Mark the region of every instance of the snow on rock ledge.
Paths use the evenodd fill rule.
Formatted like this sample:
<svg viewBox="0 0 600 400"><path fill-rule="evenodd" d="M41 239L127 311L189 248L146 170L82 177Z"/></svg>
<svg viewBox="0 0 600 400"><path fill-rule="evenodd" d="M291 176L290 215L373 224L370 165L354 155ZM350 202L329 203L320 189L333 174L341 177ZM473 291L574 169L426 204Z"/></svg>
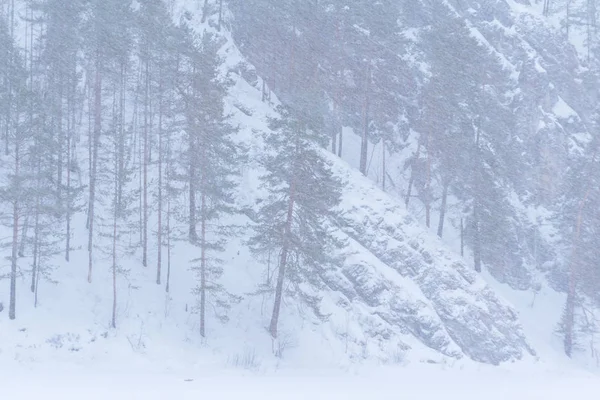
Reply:
<svg viewBox="0 0 600 400"><path fill-rule="evenodd" d="M351 239L350 247L355 254L347 260L343 273L352 286L342 291L349 302L361 299L371 308L370 312L381 320L379 333L386 329L412 335L425 345L447 356L460 358L465 355L476 361L493 364L520 359L526 354L536 354L524 337L516 312L496 296L490 288L440 241L424 229L406 213L406 209L381 191L371 182L332 156L334 171L347 182L337 224ZM375 261L357 258L363 252L369 252Z"/></svg>

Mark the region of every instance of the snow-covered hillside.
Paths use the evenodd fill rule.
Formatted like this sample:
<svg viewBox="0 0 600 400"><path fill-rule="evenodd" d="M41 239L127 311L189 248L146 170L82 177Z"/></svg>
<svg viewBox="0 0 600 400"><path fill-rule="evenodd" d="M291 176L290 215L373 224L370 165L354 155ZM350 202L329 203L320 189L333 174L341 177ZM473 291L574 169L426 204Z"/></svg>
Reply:
<svg viewBox="0 0 600 400"><path fill-rule="evenodd" d="M534 353L523 334L515 311L498 297L440 242L432 239L399 205L343 162L328 156L336 174L344 181L344 197L339 216L331 219L341 237L350 239L344 251L347 258L342 268L326 273L322 312L331 315L326 323L319 322L310 310L286 301L283 312L281 350L299 356L308 352L331 362L346 360L377 360L396 364L410 358L443 362L444 357L461 358L466 355L477 361L492 363L520 359ZM85 280L85 242L77 240L71 262L60 262L52 276L56 283L42 285L39 290L39 305L34 309L27 288L27 275L23 269L18 292L19 319L3 323L2 352L5 357L24 361L62 357L109 357L123 347L131 352L152 353L169 342L169 347L201 345L197 334L197 317L193 311L197 300L190 293L196 284L188 266L190 260L197 257L195 249L179 243L173 250L171 291L167 294L153 283L154 276L131 257L128 276L118 278L118 330L109 329L110 268L99 266L97 279L90 285ZM271 340L263 330L270 297L248 295L262 278L263 268L250 256L244 243L247 237L245 233L227 245L226 287L245 299L231 311L230 322L223 324L212 318L205 347L220 350L222 359L262 357L270 353ZM240 138L257 154L262 152L258 132L267 130L266 117L273 112L270 106L260 101L260 91L234 73L235 84L228 99L228 105L241 129ZM246 167L238 199L251 205L262 195L256 184L260 170L254 161ZM242 58L230 39L221 50L226 59L224 68L233 72ZM85 222L79 218L73 223L77 230L76 239L85 237ZM238 225L246 225L248 220L234 219Z"/></svg>
<svg viewBox="0 0 600 400"><path fill-rule="evenodd" d="M373 145L366 178L357 169L360 140L351 127L343 127L345 145L341 159L323 148L321 155L343 184L341 203L324 221L345 245L339 251L345 262L319 275L322 321L311 308L292 297L284 298L277 340L267 332L274 294L257 290L275 267L275 261L254 258L249 247L257 207L267 196L259 180L264 171L257 158L266 151L262 133L269 132L268 119L276 116L277 94L264 98L262 78L239 49L226 25L217 31L218 7L203 23L201 2L183 1L173 3L173 21L187 20L198 32L210 32L222 39L220 72L233 80L224 104L238 130L234 140L248 150L248 159L236 181L235 204L244 211L225 216L218 223L236 229L219 255L224 262L221 283L235 299L224 317L209 297L205 339L199 335L197 272L190 270L199 250L179 236L171 249L169 291L156 283L156 269L142 266L139 246L121 259L122 271L114 276L109 255L96 254L93 281L89 284L85 195L72 221L73 235L70 261L55 255L34 296L30 291L32 254L21 256L17 290L18 318L8 320L8 280L0 280L0 379L0 386L19 395L35 396L36 391L20 392L27 374L38 378L40 387L74 398L85 387L97 397L129 392L128 398L192 397L227 390L233 398L242 386L251 399L270 387L274 398L306 398L306 385L315 398L360 398L377 394L382 398L396 398L400 393L435 398L452 393L458 398L503 398L520 394L529 399L577 395L574 386L584 394L598 389L593 377L582 372L571 372L578 365L561 354L559 339L553 334L564 305L564 296L550 288L543 273L528 265L534 283L524 291L515 290L488 273L478 274L472 270L470 249L464 258L459 253L458 211L451 206L459 201L450 195L449 225L442 240L422 223L422 203L413 200L409 209L404 205L403 188L408 181L404 164L416 147L413 135L400 153L385 153L378 143ZM567 142L585 121L586 99L575 96L582 88L572 78L581 65L566 65L553 57L573 50L549 50L536 35L537 7L513 0L500 2L496 17L480 18L473 11L472 34L500 55L516 81L529 74L547 88L546 99L532 117L530 135L561 130ZM282 375L264 376L255 381L236 370L259 372L305 368L306 379ZM76 151L82 170L76 176L86 188L89 150L83 136ZM522 197L514 196L522 215L545 216L549 211L522 203ZM393 181L381 191L381 154L386 154ZM449 7L464 6L462 13L478 9L480 1L448 1ZM101 227L96 246L110 246L105 227ZM114 278L116 282L116 328L111 327ZM185 195L173 204L176 214L186 214ZM150 165L149 186L159 181L156 164ZM514 94L528 104L527 96L541 93L524 89ZM137 232L119 238L124 243L137 243ZM78 383L66 391L65 375L72 376ZM528 55L502 52L508 47L529 51ZM88 372L73 376L73 365L85 368ZM150 216L150 231L156 233L157 217ZM338 373L340 369L361 375L359 379ZM2 226L2 237L11 236L10 226ZM0 279L8 272L8 264L0 266ZM138 373L151 384L142 388ZM531 61L530 70L521 64L524 57ZM134 183L142 179L139 171L134 171ZM156 250L150 249L148 258L157 259ZM181 224L172 229L183 232L186 227ZM408 366L399 370L389 365ZM522 377L534 375L533 382ZM151 189L149 198L158 194Z"/></svg>

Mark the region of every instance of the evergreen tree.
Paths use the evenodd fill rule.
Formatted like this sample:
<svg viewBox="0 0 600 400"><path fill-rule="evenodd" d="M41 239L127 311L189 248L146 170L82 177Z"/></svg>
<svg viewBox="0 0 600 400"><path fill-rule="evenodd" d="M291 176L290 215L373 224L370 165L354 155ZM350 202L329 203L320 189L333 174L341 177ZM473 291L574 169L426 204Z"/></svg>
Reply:
<svg viewBox="0 0 600 400"><path fill-rule="evenodd" d="M583 155L573 160L566 176L562 190L563 195L559 207L556 211L556 218L561 232L563 232L561 244L563 248L561 252L564 256L560 263L564 283L561 288L566 291L567 297L561 325L561 329L564 336L564 350L567 356L571 357L579 344L577 334L591 322L582 320L581 316L585 313L585 304L589 299L595 308L600 302L598 291L600 284L600 269L596 261L600 258L600 243L598 232L600 224L600 212L597 205L600 200L600 148L597 134L586 147ZM593 126L598 127L598 116Z"/></svg>
<svg viewBox="0 0 600 400"><path fill-rule="evenodd" d="M319 298L315 291L321 286L321 279L327 268L339 261L334 255L335 249L341 246L330 230L327 218L340 201L342 184L331 172L319 146L326 146L330 136L320 131L304 107L293 108L279 107L280 118L270 120L271 133L265 135L266 154L260 161L266 172L261 178L261 184L270 194L261 204L256 219L255 233L249 243L255 254L266 257L271 254L278 254L278 267L275 273L274 302L269 331L273 339L277 338L281 308L284 295L307 303L318 316L322 316L319 310ZM272 290L270 280L263 290Z"/></svg>
<svg viewBox="0 0 600 400"><path fill-rule="evenodd" d="M229 123L230 116L225 114L224 101L230 82L220 76L219 69L223 61L218 55L220 44L218 38L210 34L195 35L184 25L181 31L189 48L183 61L180 84L184 113L186 120L185 129L188 145L186 160L189 173L187 177L190 190L190 199L195 199L190 204L190 242L199 249L200 256L192 260L193 268L197 273L200 283L194 291L199 297L200 333L204 338L206 334L206 317L207 297L211 295L216 310L227 310L230 301L235 300L218 281L222 273L222 261L218 256L231 233L229 228L217 223L222 216L235 212L234 203L235 178L239 173L243 152L232 138L237 129Z"/></svg>

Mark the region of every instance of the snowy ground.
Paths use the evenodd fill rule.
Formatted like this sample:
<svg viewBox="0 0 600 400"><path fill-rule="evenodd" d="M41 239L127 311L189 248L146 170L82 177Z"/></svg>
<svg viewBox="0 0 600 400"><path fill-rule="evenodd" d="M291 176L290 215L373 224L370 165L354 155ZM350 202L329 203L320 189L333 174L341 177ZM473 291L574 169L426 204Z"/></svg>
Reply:
<svg viewBox="0 0 600 400"><path fill-rule="evenodd" d="M481 367L442 369L438 366L421 365L408 368L373 367L355 371L281 370L260 374L237 370L205 370L158 372L120 369L104 370L98 367L78 369L53 365L51 369L38 366L32 369L19 368L7 371L0 368L0 384L3 399L116 399L198 399L203 398L226 399L329 399L421 399L499 400L509 399L514 400L593 399L600 391L600 381L599 377L580 372L561 372L557 370L524 369L514 370Z"/></svg>

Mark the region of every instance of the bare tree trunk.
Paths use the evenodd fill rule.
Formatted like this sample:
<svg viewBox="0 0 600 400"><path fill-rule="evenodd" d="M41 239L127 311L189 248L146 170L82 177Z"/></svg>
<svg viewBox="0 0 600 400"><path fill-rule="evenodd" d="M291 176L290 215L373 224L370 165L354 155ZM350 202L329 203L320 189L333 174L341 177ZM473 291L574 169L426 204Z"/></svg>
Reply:
<svg viewBox="0 0 600 400"><path fill-rule="evenodd" d="M32 293L35 293L36 289L37 275L39 274L38 269L38 263L39 245L39 233L40 225L39 227L40 207L40 197L41 181L40 183L41 175L41 161L39 156L37 160L36 173L37 177L36 188L36 198L34 228L33 258L31 287L30 288Z"/></svg>
<svg viewBox="0 0 600 400"><path fill-rule="evenodd" d="M479 145L480 137L480 121L477 126L475 149L476 153L475 154L476 159L475 166L476 169L475 174L473 206L473 224L474 246L473 253L474 251L474 266L476 272L481 272L481 248L480 225L480 203L479 199L480 193L480 188L482 169Z"/></svg>
<svg viewBox="0 0 600 400"><path fill-rule="evenodd" d="M72 214L71 205L71 180L72 158L71 153L72 131L71 110L72 104L71 106L72 99L70 94L67 104L67 109L69 114L67 124L67 165L66 188L67 193L66 210L66 233L65 256L65 260L69 263L70 255L71 226L71 212Z"/></svg>
<svg viewBox="0 0 600 400"><path fill-rule="evenodd" d="M339 140L338 153L338 157L342 158L343 146L343 128L340 124L339 131Z"/></svg>
<svg viewBox="0 0 600 400"><path fill-rule="evenodd" d="M200 333L202 337L205 337L205 318L206 296L206 248L207 247L206 238L207 207L206 200L206 174L205 167L207 164L206 144L203 143L201 153L201 164L202 168L201 175L201 223L201 247L200 286L200 315L201 319L200 324Z"/></svg>
<svg viewBox="0 0 600 400"><path fill-rule="evenodd" d="M196 167L194 157L196 154L196 148L194 135L191 132L190 136L189 141L190 158L189 163L189 240L193 243L197 243L198 238L196 230Z"/></svg>
<svg viewBox="0 0 600 400"><path fill-rule="evenodd" d="M331 150L333 154L336 154L337 146L338 125L337 116L334 116L333 127L331 137ZM334 115L336 114L337 110L337 106L334 102Z"/></svg>
<svg viewBox="0 0 600 400"><path fill-rule="evenodd" d="M569 282L566 302L564 328L565 329L564 344L565 353L568 357L572 357L573 343L573 337L575 313L575 307L578 269L577 254L577 249L580 237L583 213L583 209L588 199L591 192L591 185L588 184L588 188L579 205L575 230L575 234L574 239L569 270ZM595 160L595 152L592 158L592 164Z"/></svg>
<svg viewBox="0 0 600 400"><path fill-rule="evenodd" d="M94 217L95 200L96 194L97 172L99 145L102 126L102 75L100 69L100 55L98 54L98 58L96 63L95 82L94 121L93 149L92 158L92 171L90 179L89 200L89 209L88 252L89 256L88 263L88 281L90 284L92 280L93 258Z"/></svg>
<svg viewBox="0 0 600 400"><path fill-rule="evenodd" d="M565 22L566 28L566 32L567 40L569 39L570 29L570 6L571 0L567 0L566 5L566 18ZM550 0L546 0L548 4L548 8L549 6ZM548 13L549 9L546 10L546 16Z"/></svg>
<svg viewBox="0 0 600 400"><path fill-rule="evenodd" d="M425 200L426 220L426 224L427 228L430 228L431 200L432 202L431 185L431 158L430 139L430 135L428 132L427 137L427 172L426 177Z"/></svg>
<svg viewBox="0 0 600 400"><path fill-rule="evenodd" d="M158 210L157 245L157 275L156 282L159 286L161 283L162 255L162 233L163 228L162 224L163 202L163 169L162 164L163 158L162 125L162 95L159 100L159 110L158 133Z"/></svg>
<svg viewBox="0 0 600 400"><path fill-rule="evenodd" d="M201 221L201 267L200 298L200 319L201 317L200 326L200 333L202 337L205 337L205 318L206 296L206 197L203 191L201 198L201 214L202 212Z"/></svg>
<svg viewBox="0 0 600 400"><path fill-rule="evenodd" d="M168 195L167 200L167 219L166 224L167 244L166 242L167 248L167 269L166 284L165 291L168 293L170 290L170 286L171 264L171 243L170 238L171 240L170 227L170 222L171 204L170 195Z"/></svg>
<svg viewBox="0 0 600 400"><path fill-rule="evenodd" d="M202 15L201 22L204 23L206 22L208 10L208 0L204 0L203 10Z"/></svg>
<svg viewBox="0 0 600 400"><path fill-rule="evenodd" d="M117 297L116 279L117 271L117 244L116 246L117 238L117 226L118 210L118 206L116 203L113 218L113 232L112 255L112 275L113 297L112 315L111 324L112 328L116 328L116 319Z"/></svg>
<svg viewBox="0 0 600 400"><path fill-rule="evenodd" d="M445 216L447 204L447 198L450 180L449 182L449 179L445 179L443 184L442 201L440 208L440 212L439 219L437 234L440 238L443 236L443 232Z"/></svg>
<svg viewBox="0 0 600 400"><path fill-rule="evenodd" d="M9 319L14 320L16 317L16 287L17 269L18 247L19 219L20 206L19 202L16 198L13 202L13 213L12 218L13 222L12 243L11 263L10 284L9 316ZM16 180L20 175L20 149L19 140L17 136L16 140L15 151L14 171Z"/></svg>
<svg viewBox="0 0 600 400"><path fill-rule="evenodd" d="M57 131L58 136L57 163L57 201L60 206L62 200L63 178L63 151L64 143L63 120L63 106L62 102L63 98L63 90L62 73L61 78L59 84L58 82L59 87L57 103Z"/></svg>
<svg viewBox="0 0 600 400"><path fill-rule="evenodd" d="M293 174L289 192L288 207L285 226L283 234L282 248L281 253L278 270L274 304L269 331L273 339L277 338L277 332L281 306L284 281L287 263L287 257L289 249L289 242L291 234L292 225L296 194L296 167L294 167L294 172ZM298 147L298 142L295 146Z"/></svg>
<svg viewBox="0 0 600 400"><path fill-rule="evenodd" d="M5 137L5 155L10 155L9 145L10 131L12 120L13 93L12 83L12 79L8 79L7 95L6 114L6 123L4 135ZM14 0L12 0L10 13L11 19L11 38L15 39L14 38ZM13 62L12 58L12 54L10 54L5 61L9 65Z"/></svg>
<svg viewBox="0 0 600 400"><path fill-rule="evenodd" d="M143 238L142 249L143 253L142 258L142 263L145 268L147 265L147 255L148 233L148 193L147 189L148 183L148 168L149 152L148 139L149 131L148 133L149 125L149 90L150 86L149 65L149 61L146 61L145 82L144 116L144 126L143 149L143 224L142 228L143 230L142 234Z"/></svg>
<svg viewBox="0 0 600 400"><path fill-rule="evenodd" d="M288 204L288 209L285 227L283 245L279 264L276 288L274 304L269 330L272 337L277 339L277 332L281 306L283 287L287 262L287 257L292 224L293 215L295 200L295 192L296 188L295 177L290 188Z"/></svg>
<svg viewBox="0 0 600 400"><path fill-rule="evenodd" d="M461 257L464 257L464 226L463 219L461 216L460 227L460 251Z"/></svg>
<svg viewBox="0 0 600 400"><path fill-rule="evenodd" d="M544 1L543 6L543 15L548 16L549 13L549 9L551 0L542 0ZM570 2L570 0L568 0L566 1Z"/></svg>
<svg viewBox="0 0 600 400"><path fill-rule="evenodd" d="M122 62L120 72L120 82L119 105L119 134L117 142L116 140L117 146L116 151L118 155L117 159L116 168L119 177L124 177L126 173L125 169L127 153L125 139L126 141L125 128L125 114L126 92L126 67L124 62ZM116 204L123 204L123 193L124 187L123 179L120 179L117 183L117 191Z"/></svg>
<svg viewBox="0 0 600 400"><path fill-rule="evenodd" d="M479 205L477 199L475 202L473 212L473 223L474 247L473 251L474 255L474 267L476 272L481 272L481 245L479 213Z"/></svg>
<svg viewBox="0 0 600 400"><path fill-rule="evenodd" d="M117 290L116 286L117 264L117 245L118 221L121 211L121 204L119 201L119 189L121 185L122 178L120 168L120 159L122 158L122 154L120 150L120 140L115 140L114 149L114 183L113 204L114 202L113 219L112 246L112 275L113 301L112 312L111 327L116 329ZM123 132L119 132L119 136L121 136Z"/></svg>
<svg viewBox="0 0 600 400"><path fill-rule="evenodd" d="M38 245L37 253L36 258L37 256L38 266L38 272L36 275L35 287L34 296L34 308L37 308L38 302L39 284L41 265L41 258L39 246Z"/></svg>
<svg viewBox="0 0 600 400"><path fill-rule="evenodd" d="M14 33L15 29L15 0L11 0L11 4L10 21L10 31L11 37L14 41L15 37Z"/></svg>
<svg viewBox="0 0 600 400"><path fill-rule="evenodd" d="M382 189L385 193L386 189L386 146L385 141L386 140L382 139Z"/></svg>
<svg viewBox="0 0 600 400"><path fill-rule="evenodd" d="M217 30L220 31L221 29L222 22L223 6L223 0L219 0L219 11L218 26Z"/></svg>
<svg viewBox="0 0 600 400"><path fill-rule="evenodd" d="M369 96L371 76L371 69L370 62L367 62L365 82L365 96L363 110L364 113L363 118L363 132L361 138L361 145L360 162L359 169L362 174L366 176L367 174L368 141L369 125Z"/></svg>
<svg viewBox="0 0 600 400"><path fill-rule="evenodd" d="M412 189L414 182L415 178L414 167L415 163L419 161L420 155L420 151L421 145L419 142L417 149L415 158L412 166L411 167L411 174L409 180L406 197L405 200L405 205L408 209L409 202L412 195Z"/></svg>
<svg viewBox="0 0 600 400"><path fill-rule="evenodd" d="M27 212L26 214L22 224L21 233L21 239L19 244L18 257L22 258L23 257L24 257L26 242L27 244L27 238L29 223L29 215Z"/></svg>

